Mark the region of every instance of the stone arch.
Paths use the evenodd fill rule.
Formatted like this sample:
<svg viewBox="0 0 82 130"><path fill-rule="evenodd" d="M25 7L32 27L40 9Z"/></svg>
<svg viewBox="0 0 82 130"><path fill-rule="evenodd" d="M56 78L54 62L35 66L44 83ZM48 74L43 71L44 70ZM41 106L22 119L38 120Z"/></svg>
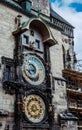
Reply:
<svg viewBox="0 0 82 130"><path fill-rule="evenodd" d="M34 18L32 19L31 19L25 23L25 25L23 29L27 30L32 28L33 27L37 28L37 29L42 36L42 40L44 44L46 42L49 43L50 46L57 44L57 42L53 36L53 35L50 29L44 21L43 21L39 18Z"/></svg>
<svg viewBox="0 0 82 130"><path fill-rule="evenodd" d="M34 27L37 28L37 29L40 33L42 35L43 41L46 41L49 37L50 39L50 33L45 23L43 23L43 21L37 19L33 19L31 22L30 20L29 27L30 28Z"/></svg>

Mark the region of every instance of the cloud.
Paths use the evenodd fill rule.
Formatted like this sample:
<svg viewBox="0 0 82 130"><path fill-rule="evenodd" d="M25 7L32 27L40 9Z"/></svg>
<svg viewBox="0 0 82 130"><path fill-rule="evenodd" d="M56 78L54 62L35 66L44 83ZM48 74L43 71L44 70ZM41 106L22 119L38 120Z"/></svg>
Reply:
<svg viewBox="0 0 82 130"><path fill-rule="evenodd" d="M58 2L60 1L58 0L54 0L56 1L53 3L51 3L51 6L53 9L54 10L61 16L65 19L75 27L74 32L75 49L77 56L78 59L82 59L82 12L77 12L74 7L70 7L69 5L74 2L75 4L75 2L78 3L82 3L82 1L80 0L61 0L63 1L60 0L62 2Z"/></svg>
<svg viewBox="0 0 82 130"><path fill-rule="evenodd" d="M82 3L82 1L80 0L62 0L63 3L67 5L71 4L72 3Z"/></svg>
<svg viewBox="0 0 82 130"><path fill-rule="evenodd" d="M72 3L77 3L82 4L82 1L80 0L51 0L51 2L55 2L55 4L59 4L59 6L61 2L63 6L67 6Z"/></svg>

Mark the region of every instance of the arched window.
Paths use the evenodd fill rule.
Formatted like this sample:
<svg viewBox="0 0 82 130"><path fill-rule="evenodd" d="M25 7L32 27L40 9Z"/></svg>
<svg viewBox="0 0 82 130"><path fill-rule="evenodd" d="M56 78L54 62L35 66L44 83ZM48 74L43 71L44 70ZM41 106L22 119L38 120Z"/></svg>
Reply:
<svg viewBox="0 0 82 130"><path fill-rule="evenodd" d="M65 69L65 49L63 45L62 46L62 50L63 54L62 52L63 56L63 65Z"/></svg>

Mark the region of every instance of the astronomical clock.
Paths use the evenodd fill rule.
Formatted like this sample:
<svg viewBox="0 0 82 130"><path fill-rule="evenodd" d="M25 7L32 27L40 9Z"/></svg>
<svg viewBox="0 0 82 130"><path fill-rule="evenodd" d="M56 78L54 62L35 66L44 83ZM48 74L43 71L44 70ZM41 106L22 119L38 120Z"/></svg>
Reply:
<svg viewBox="0 0 82 130"><path fill-rule="evenodd" d="M52 113L53 109L52 104L51 82L51 79L50 74L51 76L50 69L50 58L49 49L50 45L49 41L48 41L50 37L49 35L49 31L43 21L42 21L38 19L35 19L32 21L29 20L30 23L29 28L27 27L23 29L15 31L13 34L15 38L16 43L15 44L14 54L15 64L15 77L16 75L15 88L16 97L15 106L15 118L16 128L17 130L21 130L25 128L25 130L29 128L31 129L36 128L39 130L40 129L44 129L46 130L50 128L52 123Z"/></svg>
<svg viewBox="0 0 82 130"><path fill-rule="evenodd" d="M24 58L22 69L22 73L24 78L26 81L27 82L31 85L38 86L44 82L45 78L45 67L43 63L41 58L40 58L34 54L27 54Z"/></svg>
<svg viewBox="0 0 82 130"><path fill-rule="evenodd" d="M23 98L23 109L24 113L23 114L26 120L30 123L35 124L39 124L45 122L46 118L47 116L48 118L47 112L48 106L46 97L44 96L43 96L39 91L37 95L36 91L32 91L32 89L29 95L28 93L26 97L25 95Z"/></svg>
<svg viewBox="0 0 82 130"><path fill-rule="evenodd" d="M44 107L46 107L44 102L43 99L38 95L32 94L26 97L25 106L25 114L29 121L34 123L38 123L42 121L44 118L46 112L46 108Z"/></svg>

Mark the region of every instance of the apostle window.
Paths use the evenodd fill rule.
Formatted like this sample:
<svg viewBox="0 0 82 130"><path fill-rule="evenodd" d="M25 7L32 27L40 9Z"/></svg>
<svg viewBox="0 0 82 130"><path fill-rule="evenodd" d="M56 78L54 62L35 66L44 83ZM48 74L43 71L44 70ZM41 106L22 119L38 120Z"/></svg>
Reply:
<svg viewBox="0 0 82 130"><path fill-rule="evenodd" d="M37 49L40 49L40 40L35 39L37 40L35 40L35 45Z"/></svg>
<svg viewBox="0 0 82 130"><path fill-rule="evenodd" d="M29 42L29 37L26 35L24 35L23 38L23 44L28 44Z"/></svg>

